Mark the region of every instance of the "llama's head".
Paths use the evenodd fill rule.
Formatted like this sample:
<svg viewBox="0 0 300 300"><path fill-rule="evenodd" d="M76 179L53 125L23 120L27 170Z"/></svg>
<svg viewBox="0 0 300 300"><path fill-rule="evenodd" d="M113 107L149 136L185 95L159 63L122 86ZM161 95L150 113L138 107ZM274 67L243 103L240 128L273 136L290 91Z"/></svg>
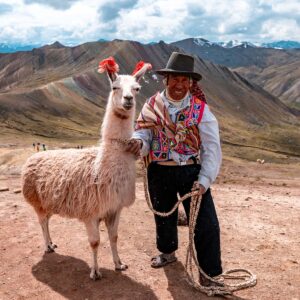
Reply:
<svg viewBox="0 0 300 300"><path fill-rule="evenodd" d="M139 83L140 80L148 69L151 69L151 64L140 62L137 64L135 69L131 75L118 75L119 67L112 57L110 57L102 61L99 64L98 72L101 73L106 72L110 81L112 97L113 104L116 109L125 111L129 111L135 107L135 103L136 95L139 91L141 87Z"/></svg>

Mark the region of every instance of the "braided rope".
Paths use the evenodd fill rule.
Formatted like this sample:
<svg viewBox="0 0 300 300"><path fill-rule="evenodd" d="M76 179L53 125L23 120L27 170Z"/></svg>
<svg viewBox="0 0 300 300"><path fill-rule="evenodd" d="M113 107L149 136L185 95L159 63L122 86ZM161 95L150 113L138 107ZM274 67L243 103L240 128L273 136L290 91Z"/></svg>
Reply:
<svg viewBox="0 0 300 300"><path fill-rule="evenodd" d="M178 198L177 202L169 212L160 212L154 209L151 202L148 188L147 169L142 158L140 157L142 164L143 178L145 198L149 208L153 213L159 216L164 217L170 216L184 200L191 198L189 228L189 240L187 248L185 266L185 270L189 284L198 290L210 296L217 295L230 295L235 291L255 286L257 282L256 276L250 270L239 268L229 270L213 278L207 275L202 269L199 264L196 253L194 242L194 234L197 218L201 203L202 195L199 191L193 191L184 195L183 197L176 197ZM205 286L201 285L195 278L194 273L193 265L195 265L198 273L215 285ZM123 145L128 145L131 140L119 139L112 139L111 141L119 143ZM225 279L238 280L243 280L243 282L231 284L223 282ZM231 275L234 273L242 273L240 272L246 273L243 275Z"/></svg>

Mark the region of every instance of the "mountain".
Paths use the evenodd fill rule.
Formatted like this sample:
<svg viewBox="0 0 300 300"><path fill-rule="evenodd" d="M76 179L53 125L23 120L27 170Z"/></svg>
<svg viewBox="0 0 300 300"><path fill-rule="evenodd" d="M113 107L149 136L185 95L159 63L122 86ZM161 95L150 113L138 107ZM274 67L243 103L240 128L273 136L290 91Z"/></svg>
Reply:
<svg viewBox="0 0 300 300"><path fill-rule="evenodd" d="M201 38L194 38L194 42L199 45L205 46L209 46L216 45L224 48L245 47L243 48L252 47L272 48L277 49L289 49L300 48L300 42L294 41L278 41L267 43L259 43L257 42L253 43L245 41L232 40L225 42L211 42L205 39ZM41 44L28 45L18 44L0 43L0 53L12 53L22 51L30 51L35 48L42 47ZM100 38L97 42L108 42L107 39ZM146 44L155 44L158 42L150 42Z"/></svg>
<svg viewBox="0 0 300 300"><path fill-rule="evenodd" d="M33 49L42 46L38 44L32 45L28 45L14 44L0 43L0 53L12 53L20 51L29 51Z"/></svg>
<svg viewBox="0 0 300 300"><path fill-rule="evenodd" d="M300 42L292 41L274 41L276 42L266 43L262 43L261 46L264 47L268 48L283 49L291 49L296 48L300 49Z"/></svg>
<svg viewBox="0 0 300 300"><path fill-rule="evenodd" d="M277 41L266 43L255 42L253 43L247 41L229 40L231 41L223 42L215 42L215 44L219 45L225 48L242 47L246 48L247 47L257 47L264 48L283 49L291 49L300 48L300 42L294 41Z"/></svg>
<svg viewBox="0 0 300 300"><path fill-rule="evenodd" d="M86 140L97 139L101 122L110 88L106 76L96 73L98 62L104 58L113 55L119 64L121 73L131 73L137 61L142 60L152 63L154 70L164 67L172 51L179 51L177 47L161 42L156 44L144 45L137 42L116 40L109 42L99 42L87 43L74 47L42 47L31 51L0 55L0 133L3 138L10 136L28 138L35 136L63 141L72 140ZM197 57L194 66L203 76L201 83L208 99L209 104L219 121L223 144L229 147L242 146L235 154L239 156L247 155L254 156L257 148L293 155L300 155L300 138L298 133L299 119L278 99L267 92L257 85L250 82L237 73L231 71L226 67L209 62ZM138 98L137 109L140 110L146 98L154 94L158 90L162 89L162 83L152 71L145 76L141 83L143 87ZM230 150L231 156L235 150Z"/></svg>
<svg viewBox="0 0 300 300"><path fill-rule="evenodd" d="M227 42L220 42L214 43L222 47L227 48L241 47L245 48L250 47L257 47L257 45L246 41L231 40Z"/></svg>
<svg viewBox="0 0 300 300"><path fill-rule="evenodd" d="M235 71L241 74L250 81L255 83L261 86L268 91L279 98L290 107L296 109L300 116L300 63L299 59L295 59L281 64L271 65L263 69L261 69L254 67L244 67L236 68Z"/></svg>
<svg viewBox="0 0 300 300"><path fill-rule="evenodd" d="M52 48L57 47L65 47L64 45L57 41L51 44L47 44L43 46L39 44L30 45L14 44L0 43L0 53L13 53L23 51L30 51L37 48L42 47L48 47Z"/></svg>
<svg viewBox="0 0 300 300"><path fill-rule="evenodd" d="M198 39L191 38L175 42L171 44L180 48L187 52L198 56L206 60L229 67L236 71L249 80L259 85L282 100L286 104L293 108L299 109L300 87L299 71L300 67L300 49L295 49L281 50L277 49L256 47L241 45L230 48L225 48L217 44L205 42L205 45L197 43Z"/></svg>
<svg viewBox="0 0 300 300"><path fill-rule="evenodd" d="M237 47L242 48L246 48L250 47L255 48L259 47L260 48L287 49L291 49L300 48L300 42L294 41L278 41L266 43L254 42L243 41L235 40L231 40L224 42L212 42L202 38L189 38L182 41L192 40L196 45L208 47L215 46L220 46L220 47L228 49ZM179 42L175 42L173 43L177 43Z"/></svg>
<svg viewBox="0 0 300 300"><path fill-rule="evenodd" d="M244 42L239 44L231 42L223 46L219 44L207 41L207 40L196 38L190 38L171 43L170 44L180 48L189 53L193 54L217 64L221 64L231 68L246 67L255 66L259 68L264 68L274 64L289 62L292 60L300 58L300 50L295 49L285 50L258 47Z"/></svg>

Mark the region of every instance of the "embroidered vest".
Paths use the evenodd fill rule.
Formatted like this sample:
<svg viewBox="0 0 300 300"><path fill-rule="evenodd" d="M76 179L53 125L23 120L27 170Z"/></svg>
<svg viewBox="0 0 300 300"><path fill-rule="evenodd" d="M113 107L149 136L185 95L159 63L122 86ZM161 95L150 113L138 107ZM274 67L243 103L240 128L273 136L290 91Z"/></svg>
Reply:
<svg viewBox="0 0 300 300"><path fill-rule="evenodd" d="M192 96L190 105L182 110L178 111L176 115L175 126L175 132L167 134L166 128L162 127L161 129L155 128L151 130L153 135L149 153L151 161L165 161L171 159L170 154L170 150L176 151L177 153L187 155L197 155L199 151L201 145L201 141L199 133L198 126L201 121L203 114L205 103L199 99L194 96Z"/></svg>

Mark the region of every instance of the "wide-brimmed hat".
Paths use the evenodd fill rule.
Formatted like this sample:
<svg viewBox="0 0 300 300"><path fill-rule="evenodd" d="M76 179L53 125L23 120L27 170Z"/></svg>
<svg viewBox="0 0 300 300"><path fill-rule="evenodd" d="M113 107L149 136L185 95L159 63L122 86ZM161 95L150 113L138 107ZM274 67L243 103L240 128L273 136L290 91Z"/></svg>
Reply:
<svg viewBox="0 0 300 300"><path fill-rule="evenodd" d="M202 75L196 72L194 72L194 57L189 55L177 52L173 52L170 57L165 68L163 69L158 70L155 72L161 75L174 74L190 76L194 79L198 81L202 78Z"/></svg>

